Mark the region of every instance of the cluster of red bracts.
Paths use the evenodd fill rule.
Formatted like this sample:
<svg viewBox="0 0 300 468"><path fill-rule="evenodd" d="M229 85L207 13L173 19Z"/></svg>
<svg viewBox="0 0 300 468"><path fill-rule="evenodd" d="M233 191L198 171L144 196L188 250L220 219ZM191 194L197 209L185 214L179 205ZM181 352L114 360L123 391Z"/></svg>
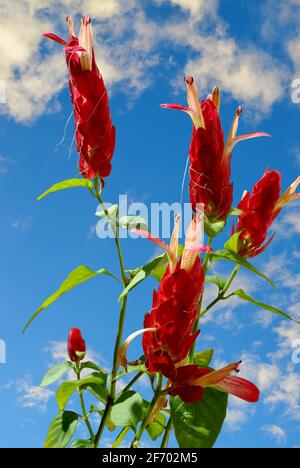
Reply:
<svg viewBox="0 0 300 468"><path fill-rule="evenodd" d="M199 335L199 331L193 332L195 322L198 312L198 303L203 291L204 279L204 274L200 258L198 257L190 271L181 268L181 258L172 274L169 266L159 286L158 292L154 291L152 309L150 313L146 314L144 324L144 329L151 329L156 330L145 332L143 338L143 347L146 358L146 366L151 373L160 372L172 380L175 374L175 366L180 363L185 361L192 346Z"/></svg>
<svg viewBox="0 0 300 468"><path fill-rule="evenodd" d="M195 212L197 204L204 204L206 217L212 222L225 220L232 208L233 194L233 185L231 181L231 162L233 149L238 142L262 136L269 136L268 134L260 132L237 136L238 123L242 108L237 109L234 119L226 144L224 138L219 112L220 108L220 92L217 86L206 100L199 101L198 91L192 76L186 79L188 107L164 103L161 107L184 111L189 114L193 122L193 128L189 152L190 168L190 180L189 187L191 204Z"/></svg>
<svg viewBox="0 0 300 468"><path fill-rule="evenodd" d="M238 372L240 363L234 363L217 371L188 364L189 354L192 347L200 332L194 329L204 285L204 273L199 253L210 250L201 244L202 238L204 215L202 210L202 213L197 212L187 232L184 250L181 258L177 261L179 223L181 219L177 216L170 246L146 232L135 230L139 234L149 239L167 251L169 259L169 265L157 291L154 291L151 313L145 314L144 329L134 333L125 342L120 351L119 362L126 368L127 364L126 353L129 345L133 339L143 333L143 349L146 360L145 365L150 373L160 373L167 378L166 390L171 396L179 395L184 402L191 403L198 401L203 397L206 387L212 387L232 394L249 402L256 402L259 397L259 391L255 385L248 381L231 375L233 372Z"/></svg>
<svg viewBox="0 0 300 468"><path fill-rule="evenodd" d="M68 353L69 357L72 362L78 362L84 358L86 351L86 347L85 342L82 337L81 331L77 328L72 328L68 336Z"/></svg>
<svg viewBox="0 0 300 468"><path fill-rule="evenodd" d="M75 135L78 152L80 156L79 164L82 175L86 178L90 179L98 176L102 178L108 177L111 172L111 162L115 147L115 128L112 123L110 112L108 94L102 77L96 64L93 47L93 39L90 17L83 18L78 39L75 34L72 20L69 16L67 20L70 31L70 37L68 42L50 33L43 35L65 46L66 58L70 76L69 82L75 122Z"/></svg>
<svg viewBox="0 0 300 468"><path fill-rule="evenodd" d="M237 207L243 212L239 217L236 232L239 233L239 254L244 257L255 257L264 251L273 239L274 234L266 241L269 229L280 212L284 205L300 197L295 191L300 183L300 176L294 182L282 196L280 196L281 192L282 180L281 174L277 171L267 169L264 175L255 185L251 193L245 192L243 198ZM233 235L235 231L233 228Z"/></svg>

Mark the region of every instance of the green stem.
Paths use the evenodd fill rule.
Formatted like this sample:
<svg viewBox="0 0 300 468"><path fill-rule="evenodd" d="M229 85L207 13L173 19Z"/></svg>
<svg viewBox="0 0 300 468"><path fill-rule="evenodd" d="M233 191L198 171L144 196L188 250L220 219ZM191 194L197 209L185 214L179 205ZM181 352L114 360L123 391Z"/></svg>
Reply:
<svg viewBox="0 0 300 468"><path fill-rule="evenodd" d="M148 410L142 423L135 437L132 442L131 447L132 448L138 448L141 438L146 428L151 417L156 404L159 397L161 396L162 392L161 393L162 387L162 376L163 375L159 374L158 379L156 390L156 391L152 400L149 406Z"/></svg>
<svg viewBox="0 0 300 468"><path fill-rule="evenodd" d="M126 286L128 280L126 276L125 267L122 253L119 238L118 228L116 225L115 220L111 218L103 200L100 192L99 191L98 185L98 181L96 178L94 181L94 188L96 196L107 218L111 225L113 232L118 254L122 279L124 286Z"/></svg>
<svg viewBox="0 0 300 468"><path fill-rule="evenodd" d="M225 286L223 289L222 293L224 297L226 293L230 287L232 283L240 268L240 265L236 265L227 281L226 285Z"/></svg>
<svg viewBox="0 0 300 468"><path fill-rule="evenodd" d="M86 424L88 430L92 441L94 441L95 437L94 433L88 418L85 404L82 392L82 389L79 388L78 392L79 392L80 403L81 405L83 417L82 418ZM80 380L80 365L78 362L76 365L76 370L77 380Z"/></svg>
<svg viewBox="0 0 300 468"><path fill-rule="evenodd" d="M118 329L114 352L112 375L109 395L104 413L97 433L95 437L94 447L97 448L104 430L108 418L110 414L111 409L115 402L117 383L116 379L119 366L118 359L119 352L122 342L126 311L127 303L127 296L122 299L119 317ZM127 285L128 280L125 269L123 257L120 244L118 228L114 219L111 218L99 191L99 182L97 177L94 181L94 188L96 196L105 213L107 218L111 225L114 235L118 255L123 285L124 289Z"/></svg>
<svg viewBox="0 0 300 468"><path fill-rule="evenodd" d="M230 297L225 297L226 292L227 292L231 285L235 277L239 270L240 266L236 265L230 276L227 281L223 289L215 299L201 312L200 317L200 318L204 316L210 309L216 305L219 301L228 299Z"/></svg>
<svg viewBox="0 0 300 468"><path fill-rule="evenodd" d="M130 390L130 389L135 383L137 381L144 375L144 372L139 372L128 384L122 391L122 393L124 393L129 390Z"/></svg>
<svg viewBox="0 0 300 468"><path fill-rule="evenodd" d="M170 435L173 428L173 425L171 417L170 417L165 430L161 445L161 448L167 448L169 441Z"/></svg>
<svg viewBox="0 0 300 468"><path fill-rule="evenodd" d="M115 441L112 446L112 448L118 448L120 444L126 436L131 429L130 427L126 427L124 428L123 428L117 437Z"/></svg>
<svg viewBox="0 0 300 468"><path fill-rule="evenodd" d="M99 428L95 437L94 444L94 448L98 448L99 443L101 438L103 434L104 428L105 430L107 420L110 414L110 412L114 402L109 398L108 397L107 402L101 421Z"/></svg>

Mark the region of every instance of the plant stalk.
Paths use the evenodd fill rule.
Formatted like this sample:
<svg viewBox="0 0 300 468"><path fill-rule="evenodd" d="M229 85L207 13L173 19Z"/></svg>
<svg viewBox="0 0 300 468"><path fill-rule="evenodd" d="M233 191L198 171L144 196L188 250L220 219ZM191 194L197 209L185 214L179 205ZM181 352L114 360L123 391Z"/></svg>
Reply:
<svg viewBox="0 0 300 468"><path fill-rule="evenodd" d="M142 423L135 437L132 442L131 447L132 448L138 448L141 438L146 428L151 417L156 404L158 399L161 395L162 387L162 376L163 375L159 374L158 379L156 390L153 398L149 406L148 410Z"/></svg>
<svg viewBox="0 0 300 468"><path fill-rule="evenodd" d="M165 430L161 445L161 448L167 448L168 446L170 435L173 428L172 418L170 417Z"/></svg>
<svg viewBox="0 0 300 468"><path fill-rule="evenodd" d="M85 404L82 392L83 391L79 388L78 390L79 394L80 402L82 410L83 418L82 418L84 421L86 425L90 435L91 439L91 441L94 441L95 437L94 433L88 418ZM77 379L79 382L80 378L80 363L76 363L76 373Z"/></svg>
<svg viewBox="0 0 300 468"><path fill-rule="evenodd" d="M117 383L116 379L119 365L118 360L119 351L122 344L123 332L124 327L127 303L127 295L122 300L119 318L118 329L114 352L113 365L109 395L104 413L97 433L95 439L94 447L97 448L106 425L107 420L109 417L111 409L115 402ZM99 191L99 182L97 177L94 181L94 188L96 196L105 213L106 216L111 225L114 235L119 261L123 287L127 286L128 279L126 274L122 252L119 237L118 227L114 220L111 218Z"/></svg>

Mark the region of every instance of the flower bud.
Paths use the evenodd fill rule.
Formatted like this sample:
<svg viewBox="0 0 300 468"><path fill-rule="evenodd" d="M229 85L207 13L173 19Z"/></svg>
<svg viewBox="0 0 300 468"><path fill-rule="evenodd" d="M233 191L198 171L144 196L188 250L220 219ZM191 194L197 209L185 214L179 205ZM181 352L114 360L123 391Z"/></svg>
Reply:
<svg viewBox="0 0 300 468"><path fill-rule="evenodd" d="M82 337L81 332L78 328L72 328L68 336L68 351L69 357L72 362L76 362L80 361L84 358L86 351L86 347L85 342Z"/></svg>

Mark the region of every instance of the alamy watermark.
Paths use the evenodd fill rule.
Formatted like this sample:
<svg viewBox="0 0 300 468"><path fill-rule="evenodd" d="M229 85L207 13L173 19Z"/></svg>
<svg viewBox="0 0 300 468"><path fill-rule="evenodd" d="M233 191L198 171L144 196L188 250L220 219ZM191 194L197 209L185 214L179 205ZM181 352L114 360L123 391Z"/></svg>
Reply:
<svg viewBox="0 0 300 468"><path fill-rule="evenodd" d="M292 348L296 350L292 353L292 362L295 364L300 364L300 339L297 339L292 342Z"/></svg>
<svg viewBox="0 0 300 468"><path fill-rule="evenodd" d="M0 80L0 104L5 104L6 102L6 82L4 80Z"/></svg>
<svg viewBox="0 0 300 468"><path fill-rule="evenodd" d="M4 340L0 339L0 364L6 364L6 344Z"/></svg>
<svg viewBox="0 0 300 468"><path fill-rule="evenodd" d="M129 204L127 195L119 195L119 201L117 205L106 203L106 206L110 219L118 222L120 227L125 229L120 229L120 238L137 238L137 234L133 233L131 228L137 228L149 231L153 236L168 239L171 237L174 218L175 214L180 214L182 219L179 239L183 238L185 233L189 226L192 218L193 212L192 207L190 203L181 204L177 202L170 204L165 202L161 203L152 203L148 206L141 202L137 202ZM99 238L113 238L114 234L109 221L105 215L102 207L99 205L96 214L100 219L96 226L96 233Z"/></svg>
<svg viewBox="0 0 300 468"><path fill-rule="evenodd" d="M293 89L291 96L292 102L295 104L299 104L300 102L300 79L295 79L292 83L292 91Z"/></svg>

